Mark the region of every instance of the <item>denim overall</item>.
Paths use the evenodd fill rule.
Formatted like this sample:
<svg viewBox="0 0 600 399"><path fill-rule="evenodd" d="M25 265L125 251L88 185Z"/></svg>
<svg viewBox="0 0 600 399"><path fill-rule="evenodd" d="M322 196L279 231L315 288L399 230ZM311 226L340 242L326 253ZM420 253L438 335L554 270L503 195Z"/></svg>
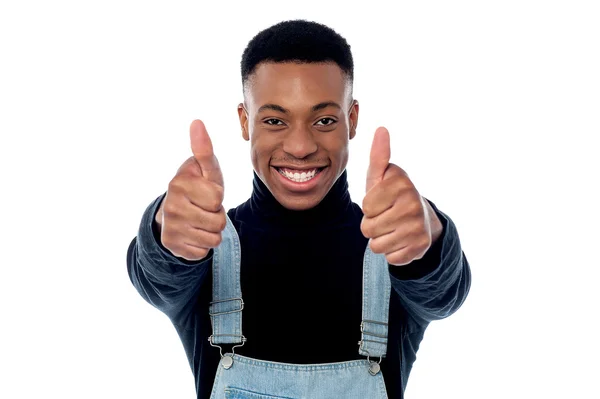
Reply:
<svg viewBox="0 0 600 399"><path fill-rule="evenodd" d="M324 364L292 364L253 359L234 353L234 349L244 345L246 339L242 333L242 311L244 304L241 294L240 275L241 252L239 238L231 220L227 216L227 225L223 232L221 245L214 249L212 270L213 274L213 294L209 312L211 317L213 333L208 339L211 345L219 347L221 356L210 399L330 399L334 398L379 399L388 398L380 366L381 359L385 356L387 347L389 300L391 288L387 261L383 255L374 254L367 245L363 265L363 287L361 339L358 343L360 355L366 356L366 359ZM234 344L230 353L223 353L219 344Z"/></svg>

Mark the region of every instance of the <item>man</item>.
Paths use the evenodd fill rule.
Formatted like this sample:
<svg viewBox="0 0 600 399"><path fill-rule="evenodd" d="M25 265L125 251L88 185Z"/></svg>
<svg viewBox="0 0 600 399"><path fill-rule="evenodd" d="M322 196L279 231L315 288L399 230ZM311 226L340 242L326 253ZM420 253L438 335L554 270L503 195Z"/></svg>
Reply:
<svg viewBox="0 0 600 399"><path fill-rule="evenodd" d="M362 209L350 199L347 180L348 143L356 133L360 105L352 98L353 60L348 43L327 26L305 21L286 21L264 30L249 42L241 61L244 102L237 107L243 138L250 143L254 172L253 191L249 200L226 213L223 207L224 181L207 132L201 120L192 122L190 133L193 156L184 162L164 193L154 200L145 211L137 236L130 244L126 258L131 281L145 300L169 316L181 339L195 377L198 398L220 397L215 379L242 368L241 359L261 359L268 365L283 363L302 365L328 364L366 359L368 341L384 340L384 351L369 360L369 372L386 382L384 390L389 398L402 398L413 362L428 322L449 316L461 306L470 290L470 269L452 220L418 192L405 171L390 162L389 134L384 127L375 131ZM385 308L385 320L368 326L365 314L366 269L371 251L381 259L391 292L375 311ZM216 291L232 287L214 288L220 272L235 263L234 248L240 267L241 299L226 311L217 311ZM231 318L243 316L243 334L215 334L222 313ZM213 346L219 335L239 335L233 358ZM277 396L273 392L229 393L227 397L284 397L280 386ZM304 397L325 397L324 387ZM383 295L383 283L378 284L375 295ZM261 372L244 381L260 379ZM382 326L383 335L372 332ZM235 285L234 276L225 285Z"/></svg>

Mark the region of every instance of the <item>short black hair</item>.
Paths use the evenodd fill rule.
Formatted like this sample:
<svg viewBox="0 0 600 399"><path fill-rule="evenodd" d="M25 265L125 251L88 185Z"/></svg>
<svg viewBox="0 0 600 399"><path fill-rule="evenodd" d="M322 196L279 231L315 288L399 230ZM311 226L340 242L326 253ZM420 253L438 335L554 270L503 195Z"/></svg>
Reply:
<svg viewBox="0 0 600 399"><path fill-rule="evenodd" d="M258 33L248 44L243 53L241 63L242 84L245 85L249 77L254 71L258 64L262 62L293 62L306 63L335 62L347 76L351 84L354 78L354 68L353 59L350 47L345 38L340 35L331 28L322 24L305 20L288 20L276 24Z"/></svg>

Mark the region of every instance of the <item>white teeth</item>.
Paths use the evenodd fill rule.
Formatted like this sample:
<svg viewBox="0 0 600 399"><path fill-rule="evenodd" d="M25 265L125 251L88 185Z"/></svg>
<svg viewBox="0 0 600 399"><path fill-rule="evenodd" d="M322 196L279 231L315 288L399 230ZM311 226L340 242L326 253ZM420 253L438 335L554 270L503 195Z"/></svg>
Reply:
<svg viewBox="0 0 600 399"><path fill-rule="evenodd" d="M316 174L318 169L314 169L310 171L306 172L290 172L289 170L279 169L279 172L284 176L290 180L294 181L295 182L303 182L313 179Z"/></svg>

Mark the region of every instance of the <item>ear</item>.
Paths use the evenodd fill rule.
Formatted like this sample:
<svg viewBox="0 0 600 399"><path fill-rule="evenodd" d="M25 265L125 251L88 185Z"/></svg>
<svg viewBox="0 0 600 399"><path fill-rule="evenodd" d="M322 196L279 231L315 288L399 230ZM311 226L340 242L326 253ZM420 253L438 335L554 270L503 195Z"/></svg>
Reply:
<svg viewBox="0 0 600 399"><path fill-rule="evenodd" d="M359 109L359 105L357 100L353 100L352 105L349 111L349 139L353 139L355 137L356 133L356 129L358 121Z"/></svg>
<svg viewBox="0 0 600 399"><path fill-rule="evenodd" d="M245 108L243 103L238 104L238 113L240 124L242 131L242 136L244 140L249 141L248 119L248 114Z"/></svg>

